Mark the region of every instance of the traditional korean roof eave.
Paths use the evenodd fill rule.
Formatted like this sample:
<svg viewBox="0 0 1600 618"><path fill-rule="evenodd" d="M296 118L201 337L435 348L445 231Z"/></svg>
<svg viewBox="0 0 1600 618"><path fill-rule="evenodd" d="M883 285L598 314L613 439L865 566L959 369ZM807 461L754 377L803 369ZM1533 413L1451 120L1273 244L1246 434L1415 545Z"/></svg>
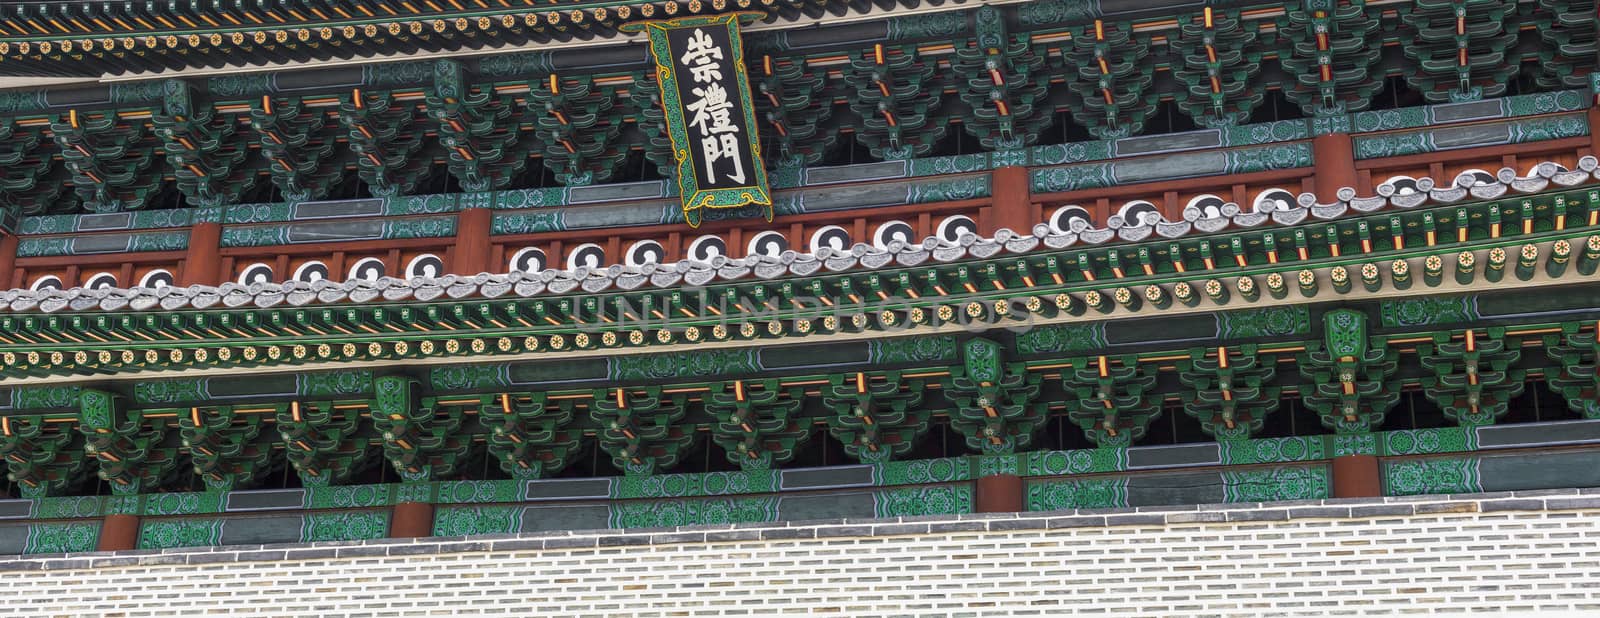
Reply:
<svg viewBox="0 0 1600 618"><path fill-rule="evenodd" d="M631 21L738 12L753 14L758 20L749 30L778 29L792 30L892 17L967 10L981 5L965 0L910 0L831 2L816 0L591 0L553 5L452 2L393 3L316 0L292 7L243 4L237 0L211 0L191 3L77 2L34 1L0 4L0 57L7 60L0 73L67 76L150 74L185 69L291 66L301 61L376 61L412 51L461 53L533 45L530 49L577 42L630 40L617 36L617 26ZM1195 10L1193 3L1059 0L998 0L981 4L1027 14L1015 20L1027 25L1050 27L1109 19L1169 20L1175 10ZM1232 10L1255 5L1270 11L1281 6L1237 0L1209 3L1213 9Z"/></svg>
<svg viewBox="0 0 1600 618"><path fill-rule="evenodd" d="M614 32L586 39L539 41L495 44L474 48L377 52L359 57L360 63L375 65L443 59L464 60L498 55L537 52L571 52L576 50L642 44L646 35ZM59 81L45 85L63 85L93 83L134 82L172 78L196 78L237 75L241 73L296 71L336 68L349 65L353 59L337 58L309 58L301 60L245 62L221 67L195 66L151 68L79 78L53 78ZM743 31L751 34L825 26L832 27L863 21L908 18L969 9L960 3L947 6L881 9L843 17L815 17L803 16L790 20L759 22L743 27ZM0 77L0 90L13 88ZM14 87L35 87L20 84Z"/></svg>
<svg viewBox="0 0 1600 618"><path fill-rule="evenodd" d="M92 77L101 74L139 79L195 70L230 71L243 67L272 70L326 63L370 62L564 48L574 45L617 45L636 40L638 35L622 35L616 26L633 21L731 13L750 14L755 21L748 30L796 29L964 10L974 6L963 0L928 7L918 0L900 0L889 7L873 2L829 3L817 0L748 0L676 1L594 0L557 6L441 7L441 11L338 16L328 19L223 21L185 16L93 20L71 15L65 21L37 13L54 9L66 14L80 11L115 10L132 3L91 3L37 2L0 6L0 58L8 59L0 74ZM1007 0L985 4L1015 4L1020 0ZM150 28L120 26L149 23ZM164 10L151 3L149 10Z"/></svg>
<svg viewBox="0 0 1600 618"><path fill-rule="evenodd" d="M478 332L462 335L434 331L408 341L396 334L385 334L358 346L354 354L317 358L318 338L237 341L213 348L267 350L252 358L252 374L293 373L323 370L372 369L591 358L723 349L751 349L790 343L817 344L874 339L977 333L1001 329L1022 330L1061 324L1085 324L1140 317L1171 316L1255 308L1263 306L1293 306L1359 300L1399 299L1512 289L1536 291L1580 284L1593 276L1571 268L1553 275L1546 271L1546 259L1525 278L1509 276L1491 283L1478 277L1464 283L1448 278L1433 283L1396 288L1390 280L1379 282L1374 292L1357 285L1343 293L1333 289L1333 267L1303 271L1313 273L1318 289L1308 295L1296 292L1277 300L1264 293L1259 300L1226 299L1189 305L1175 302L1162 305L1141 299L1154 287L1170 298L1172 285L1156 284L1106 288L1104 309L1075 315L1066 311L1031 312L1019 317L1000 316L972 323L909 324L896 329L872 329L805 335L790 333L771 336L758 332L721 339L686 340L682 335L665 344L607 346L599 342L605 333L594 334L583 347L577 347L578 335L569 333L564 348L527 351L496 352L496 341L507 339L505 332ZM155 362L136 359L135 367L123 369L100 368L93 374L74 368L69 357L53 370L49 357L32 364L29 353L0 352L0 357L10 369L0 385L65 384L235 374L242 364L236 355L231 363L213 353L208 360L194 353L206 347L149 342L116 346L120 350L155 352ZM1240 280L1262 281L1261 275L1213 279L1237 293ZM1535 247L1540 255L1549 255L1553 241L1506 245ZM988 304L968 297L943 306L952 309ZM1383 263L1405 262L1412 271L1420 271L1426 258L1406 258ZM436 340L448 342L425 347L416 341ZM1191 287L1199 290L1207 280L1196 280ZM1049 295L1035 295L1042 307ZM405 343L409 350L397 350L396 343ZM77 354L80 349L48 354ZM14 371L34 374L13 378ZM1600 236L1593 236L1593 245L1600 246ZM371 346L379 346L377 353L369 354ZM1111 301L1131 297L1134 302ZM1578 241L1580 236L1559 240Z"/></svg>
<svg viewBox="0 0 1600 618"><path fill-rule="evenodd" d="M547 298L568 295L665 291L687 287L786 281L797 277L848 276L923 266L956 266L978 260L1003 261L1089 246L1102 264L1133 244L1205 239L1210 246L1230 246L1249 241L1252 229L1271 233L1318 222L1350 225L1356 218L1385 213L1417 213L1451 204L1499 199L1516 194L1535 195L1553 188L1578 187L1600 179L1600 160L1586 155L1574 171L1547 163L1534 166L1535 174L1520 178L1511 168L1500 169L1495 182L1473 186L1437 186L1430 178L1419 179L1416 193L1399 193L1392 184L1379 185L1377 196L1357 197L1354 188L1339 189L1337 202L1320 204L1311 193L1301 193L1296 206L1268 212L1242 210L1237 204L1225 204L1217 217L1189 209L1181 221L1150 220L1126 221L1113 216L1104 228L1076 227L1061 231L1041 222L1026 234L1003 229L988 239L966 234L956 243L931 236L916 244L893 242L883 247L858 243L845 252L823 247L816 253L784 252L781 256L755 255L743 258L592 268L428 278L266 283L190 287L12 290L0 291L0 314L154 311L344 306L348 304L426 302L478 298ZM1077 268L1070 255L1060 255L1058 272ZM1364 234L1384 231L1381 222Z"/></svg>
<svg viewBox="0 0 1600 618"><path fill-rule="evenodd" d="M1566 229L1323 259L1301 264L1262 264L1219 272L1176 273L1119 280L1032 285L1015 289L970 287L962 293L873 305L860 301L795 309L776 316L726 312L708 313L705 305L674 322L594 322L540 325L528 307L482 300L420 307L381 306L317 312L272 309L244 312L237 319L212 312L42 318L58 331L18 328L17 318L6 318L7 333L30 340L0 347L8 375L0 384L24 384L65 380L137 379L178 374L218 375L249 366L252 371L302 371L315 368L412 366L546 358L610 357L665 350L763 347L785 342L808 343L1030 327L1131 317L1223 311L1257 305L1300 305L1333 300L1422 296L1510 287L1533 289L1578 283L1600 268L1600 236L1589 224ZM41 317L24 317L26 323L37 327Z"/></svg>

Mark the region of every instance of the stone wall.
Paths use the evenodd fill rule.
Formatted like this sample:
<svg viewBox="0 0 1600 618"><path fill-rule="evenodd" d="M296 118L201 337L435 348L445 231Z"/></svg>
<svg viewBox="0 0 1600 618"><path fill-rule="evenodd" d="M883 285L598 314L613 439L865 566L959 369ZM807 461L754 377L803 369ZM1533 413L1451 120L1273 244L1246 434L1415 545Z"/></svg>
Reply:
<svg viewBox="0 0 1600 618"><path fill-rule="evenodd" d="M1422 613L1490 607L1514 612L1600 610L1600 488L1476 494L900 518L561 532L509 535L0 557L0 616L60 616L257 615L261 616L582 615L1057 615L1094 608L1116 615L1408 611Z"/></svg>

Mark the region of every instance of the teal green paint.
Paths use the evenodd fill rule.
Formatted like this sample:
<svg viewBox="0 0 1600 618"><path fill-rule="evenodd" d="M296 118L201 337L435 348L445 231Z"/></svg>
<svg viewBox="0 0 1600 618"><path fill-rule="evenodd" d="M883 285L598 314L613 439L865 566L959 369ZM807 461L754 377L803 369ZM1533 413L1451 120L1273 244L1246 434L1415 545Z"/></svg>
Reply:
<svg viewBox="0 0 1600 618"><path fill-rule="evenodd" d="M352 485L348 486L319 486L306 488L307 494L305 502L306 506L314 509L379 507L390 506L395 503L394 492L396 485Z"/></svg>
<svg viewBox="0 0 1600 618"><path fill-rule="evenodd" d="M447 391L489 389L510 386L508 375L510 364L495 364L457 365L433 368L430 372L430 384L434 390Z"/></svg>
<svg viewBox="0 0 1600 618"><path fill-rule="evenodd" d="M1476 321L1480 318L1476 309L1476 295L1459 295L1457 296L1428 296L1400 299L1386 299L1380 302L1380 316L1382 325L1387 328L1428 326Z"/></svg>
<svg viewBox="0 0 1600 618"><path fill-rule="evenodd" d="M1017 351L1024 355L1056 353L1069 353L1103 349L1107 347L1104 330L1104 322L1090 324L1068 324L1036 327L1016 336Z"/></svg>
<svg viewBox="0 0 1600 618"><path fill-rule="evenodd" d="M490 506L466 506L442 507L436 512L433 529L434 536L469 536L489 534L507 534L519 532L525 507L500 505Z"/></svg>
<svg viewBox="0 0 1600 618"><path fill-rule="evenodd" d="M652 528L676 526L768 522L777 520L778 497L741 497L737 498L710 498L690 500L634 500L612 503L609 522L612 528Z"/></svg>
<svg viewBox="0 0 1600 618"><path fill-rule="evenodd" d="M99 517L104 514L104 502L108 499L97 496L68 496L66 497L51 497L36 499L33 517L37 519L65 519Z"/></svg>
<svg viewBox="0 0 1600 618"><path fill-rule="evenodd" d="M48 554L91 551L95 549L100 531L100 522L53 522L31 524L28 528L28 534L23 554Z"/></svg>
<svg viewBox="0 0 1600 618"><path fill-rule="evenodd" d="M520 500L523 482L511 480L485 480L481 481L454 481L437 483L437 501L441 504L457 504L511 502Z"/></svg>
<svg viewBox="0 0 1600 618"><path fill-rule="evenodd" d="M1047 511L1084 508L1111 508L1128 506L1128 477L1029 481L1027 485L1027 511Z"/></svg>
<svg viewBox="0 0 1600 618"><path fill-rule="evenodd" d="M869 362L876 364L900 364L946 362L956 359L957 347L956 338L951 336L936 336L934 337L876 338L869 341Z"/></svg>
<svg viewBox="0 0 1600 618"><path fill-rule="evenodd" d="M1023 459L1022 472L1023 476L1049 476L1124 471L1127 466L1126 448L1101 448L1064 451L1037 451L1020 454Z"/></svg>
<svg viewBox="0 0 1600 618"><path fill-rule="evenodd" d="M1303 305L1268 307L1256 309L1218 312L1219 336L1221 339L1275 337L1306 334L1310 332L1310 320L1309 309Z"/></svg>
<svg viewBox="0 0 1600 618"><path fill-rule="evenodd" d="M1476 431L1472 428L1460 427L1444 427L1412 430L1404 430L1381 433L1381 455L1389 456L1400 455L1415 455L1475 451L1477 447Z"/></svg>
<svg viewBox="0 0 1600 618"><path fill-rule="evenodd" d="M779 492L780 471L776 470L751 470L690 474L668 474L618 477L612 480L612 497L620 499L649 498L669 498Z"/></svg>
<svg viewBox="0 0 1600 618"><path fill-rule="evenodd" d="M876 464L874 478L880 486L905 485L963 481L971 479L971 468L966 458L944 458L925 460L893 461Z"/></svg>
<svg viewBox="0 0 1600 618"><path fill-rule="evenodd" d="M218 518L179 518L177 519L147 519L141 522L137 548L142 549L161 549L181 547L203 547L219 545L225 520Z"/></svg>
<svg viewBox="0 0 1600 618"><path fill-rule="evenodd" d="M1431 458L1385 461L1382 466L1385 496L1397 496L1431 494L1471 493L1483 491L1478 466L1478 460L1474 457L1437 457Z"/></svg>
<svg viewBox="0 0 1600 618"><path fill-rule="evenodd" d="M973 512L973 487L969 484L958 484L900 487L880 490L875 493L875 516L880 517L891 517L963 514Z"/></svg>
<svg viewBox="0 0 1600 618"><path fill-rule="evenodd" d="M181 492L145 495L138 514L149 516L189 515L218 513L224 510L223 506L228 492L220 491L211 492Z"/></svg>
<svg viewBox="0 0 1600 618"><path fill-rule="evenodd" d="M1237 470L1223 470L1222 475L1224 486L1224 501L1229 502L1259 502L1324 499L1331 497L1331 468L1324 465L1310 466L1283 466Z"/></svg>
<svg viewBox="0 0 1600 618"><path fill-rule="evenodd" d="M1298 462L1327 459L1324 436L1298 436L1293 437L1245 440L1227 440L1219 441L1222 464L1227 465Z"/></svg>
<svg viewBox="0 0 1600 618"><path fill-rule="evenodd" d="M310 513L304 516L301 532L301 542L365 540L384 538L388 533L390 515L389 511L362 511L352 510L348 511Z"/></svg>

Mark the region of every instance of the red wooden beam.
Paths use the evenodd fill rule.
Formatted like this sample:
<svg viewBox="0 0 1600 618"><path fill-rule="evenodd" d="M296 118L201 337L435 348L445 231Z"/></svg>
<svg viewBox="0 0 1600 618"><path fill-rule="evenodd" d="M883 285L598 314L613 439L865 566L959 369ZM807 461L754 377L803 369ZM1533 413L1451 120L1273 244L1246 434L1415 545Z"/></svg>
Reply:
<svg viewBox="0 0 1600 618"><path fill-rule="evenodd" d="M195 223L190 230L188 245L178 279L179 286L200 285L219 285L221 275L220 242L221 224L214 222Z"/></svg>

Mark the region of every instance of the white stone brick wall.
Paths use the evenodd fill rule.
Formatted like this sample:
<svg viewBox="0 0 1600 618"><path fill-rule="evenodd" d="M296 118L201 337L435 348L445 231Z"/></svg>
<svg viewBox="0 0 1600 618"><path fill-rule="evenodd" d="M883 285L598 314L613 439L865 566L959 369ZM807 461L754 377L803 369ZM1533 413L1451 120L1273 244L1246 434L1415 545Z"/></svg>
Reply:
<svg viewBox="0 0 1600 618"><path fill-rule="evenodd" d="M796 615L871 616L1056 616L1092 610L1111 615L1430 613L1483 608L1523 614L1538 612L1600 613L1600 496L1570 490L1567 495L1429 496L1400 499L1078 512L735 527L704 527L657 531L598 531L486 538L318 544L0 559L0 616L773 616Z"/></svg>

